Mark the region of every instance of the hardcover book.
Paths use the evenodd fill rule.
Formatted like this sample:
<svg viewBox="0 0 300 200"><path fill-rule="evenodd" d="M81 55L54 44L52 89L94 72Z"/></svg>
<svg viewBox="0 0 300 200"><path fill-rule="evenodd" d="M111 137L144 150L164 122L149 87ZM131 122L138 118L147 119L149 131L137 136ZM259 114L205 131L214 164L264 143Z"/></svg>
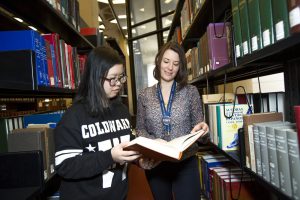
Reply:
<svg viewBox="0 0 300 200"><path fill-rule="evenodd" d="M273 15L274 31L274 40L276 41L280 40L289 36L289 25L288 8L287 3L289 1L283 0L272 0L272 11Z"/></svg>
<svg viewBox="0 0 300 200"><path fill-rule="evenodd" d="M181 160L185 150L198 140L201 136L205 135L205 131L201 130L199 130L199 131L182 136L172 140L168 142L163 140L155 140L140 136L130 142L124 149L125 150L132 150L137 151L143 155L143 157L151 158L156 160L165 161L176 161Z"/></svg>
<svg viewBox="0 0 300 200"><path fill-rule="evenodd" d="M234 38L235 44L235 53L237 58L242 57L243 55L242 39L241 28L240 18L239 9L239 0L231 0L232 10L233 28Z"/></svg>
<svg viewBox="0 0 300 200"><path fill-rule="evenodd" d="M269 45L274 43L274 33L273 24L272 11L272 7L271 0L265 0L263 1L259 1L260 12L261 22L261 26L262 36L263 42L262 40L263 47L265 47Z"/></svg>
<svg viewBox="0 0 300 200"><path fill-rule="evenodd" d="M239 4L240 20L241 26L242 40L243 50L243 54L246 55L251 53L250 42L250 36L249 23L249 19L248 8L246 0L239 0Z"/></svg>
<svg viewBox="0 0 300 200"><path fill-rule="evenodd" d="M244 125L243 123L244 131L244 139L245 145L246 161L246 165L248 168L252 168L251 164L251 160L254 155L251 156L251 150L249 149L253 148L253 139L253 132L251 129L249 132L249 125L253 125L255 123L271 121L282 121L283 119L282 113L278 113L272 112L274 113L256 113L249 115L244 115L243 118Z"/></svg>
<svg viewBox="0 0 300 200"><path fill-rule="evenodd" d="M250 35L251 47L251 51L255 51L261 49L262 47L262 43L261 28L260 19L259 4L259 0L247 0L248 5L249 23Z"/></svg>

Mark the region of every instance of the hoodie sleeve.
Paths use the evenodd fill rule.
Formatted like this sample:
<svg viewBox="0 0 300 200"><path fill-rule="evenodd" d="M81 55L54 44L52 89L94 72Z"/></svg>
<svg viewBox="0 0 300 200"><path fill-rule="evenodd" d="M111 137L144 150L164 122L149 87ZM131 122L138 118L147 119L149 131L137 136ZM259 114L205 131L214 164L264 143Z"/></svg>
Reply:
<svg viewBox="0 0 300 200"><path fill-rule="evenodd" d="M73 113L65 113L65 115L54 131L55 137L55 164L57 173L64 178L69 179L77 179L88 178L99 174L114 164L111 153L111 149L106 151L92 152L85 152L82 144L82 140L80 124Z"/></svg>

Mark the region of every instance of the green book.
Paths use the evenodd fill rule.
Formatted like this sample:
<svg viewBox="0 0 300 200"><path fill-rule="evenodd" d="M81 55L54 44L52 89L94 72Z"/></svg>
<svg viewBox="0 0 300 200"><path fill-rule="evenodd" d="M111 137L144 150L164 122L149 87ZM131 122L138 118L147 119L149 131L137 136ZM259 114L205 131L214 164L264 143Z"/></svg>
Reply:
<svg viewBox="0 0 300 200"><path fill-rule="evenodd" d="M289 37L289 27L288 8L287 1L285 0L272 0L272 11L273 15L274 33L274 41L277 41L287 37L288 35Z"/></svg>
<svg viewBox="0 0 300 200"><path fill-rule="evenodd" d="M1 153L6 152L7 152L7 136L8 132L7 121L6 123L7 119L0 119L0 151Z"/></svg>
<svg viewBox="0 0 300 200"><path fill-rule="evenodd" d="M242 43L241 27L240 22L239 5L239 0L231 0L232 7L232 11L233 25L234 33L235 51L236 57L238 58L242 56L243 56Z"/></svg>
<svg viewBox="0 0 300 200"><path fill-rule="evenodd" d="M272 6L271 1L273 0L260 0L259 2L260 16L261 22L262 40L263 47L265 47L269 45L274 43L274 34L273 25L272 10Z"/></svg>
<svg viewBox="0 0 300 200"><path fill-rule="evenodd" d="M247 5L247 1L245 0L240 0L239 3L240 22L241 27L242 41L243 50L243 54L246 55L251 53L250 44L250 39L249 22L248 9Z"/></svg>
<svg viewBox="0 0 300 200"><path fill-rule="evenodd" d="M250 35L251 47L251 51L255 51L261 49L262 47L262 39L261 28L260 19L259 4L259 0L247 0L248 8L249 23Z"/></svg>

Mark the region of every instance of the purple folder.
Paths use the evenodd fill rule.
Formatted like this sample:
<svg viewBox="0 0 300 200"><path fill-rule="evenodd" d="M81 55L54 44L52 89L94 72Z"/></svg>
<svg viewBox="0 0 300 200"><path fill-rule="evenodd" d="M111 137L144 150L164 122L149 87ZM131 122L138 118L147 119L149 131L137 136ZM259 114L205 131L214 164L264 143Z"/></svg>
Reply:
<svg viewBox="0 0 300 200"><path fill-rule="evenodd" d="M210 69L213 70L217 69L229 63L229 54L228 47L229 49L228 39L227 37L230 23L210 23L207 28L208 49L209 53L209 59Z"/></svg>

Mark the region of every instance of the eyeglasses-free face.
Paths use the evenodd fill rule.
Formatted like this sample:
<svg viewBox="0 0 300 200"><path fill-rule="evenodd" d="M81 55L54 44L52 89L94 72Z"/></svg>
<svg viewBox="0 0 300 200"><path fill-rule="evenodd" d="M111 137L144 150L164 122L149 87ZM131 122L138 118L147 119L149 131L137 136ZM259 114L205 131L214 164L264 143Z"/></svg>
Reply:
<svg viewBox="0 0 300 200"><path fill-rule="evenodd" d="M122 85L123 84L127 81L127 76L124 74L123 74L121 75L117 78L109 78L103 77L104 80L109 82L110 86L112 87L116 86L119 81Z"/></svg>

